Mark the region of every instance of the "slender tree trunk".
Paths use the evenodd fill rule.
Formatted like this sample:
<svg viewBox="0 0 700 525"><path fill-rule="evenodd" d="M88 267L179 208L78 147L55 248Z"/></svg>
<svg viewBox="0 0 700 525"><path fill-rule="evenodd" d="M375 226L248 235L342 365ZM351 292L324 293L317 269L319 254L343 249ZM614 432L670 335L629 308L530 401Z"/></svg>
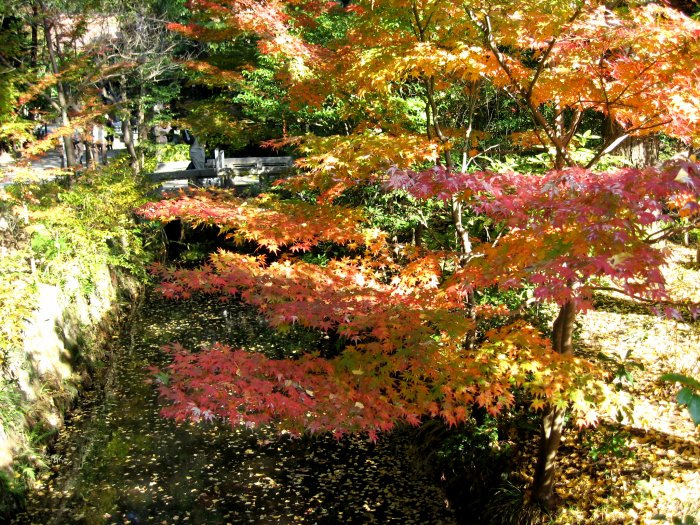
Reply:
<svg viewBox="0 0 700 525"><path fill-rule="evenodd" d="M39 10L37 4L32 4L31 8L32 10L32 17L30 25L31 27L31 37L30 60L30 64L32 68L35 68L38 62L38 32Z"/></svg>
<svg viewBox="0 0 700 525"><path fill-rule="evenodd" d="M47 17L44 17L43 24L46 43L51 65L52 71L55 75L59 75L59 70L56 50L54 46L54 42L51 33L51 25ZM56 85L57 98L61 116L61 122L63 126L70 126L70 119L68 115L68 100L63 82L59 80ZM66 154L67 163L68 167L73 167L77 165L72 137L65 134L62 138Z"/></svg>
<svg viewBox="0 0 700 525"><path fill-rule="evenodd" d="M131 166L135 173L139 174L141 170L141 166L139 159L134 143L134 136L130 121L129 114L123 119L122 124L123 140L127 150L132 160Z"/></svg>
<svg viewBox="0 0 700 525"><path fill-rule="evenodd" d="M466 115L466 121L467 123L464 135L464 140L462 148L462 159L461 172L466 173L470 160L470 152L472 148L472 139L474 116L479 90L479 83L475 81L470 84L470 89L468 99L468 105Z"/></svg>
<svg viewBox="0 0 700 525"><path fill-rule="evenodd" d="M148 139L148 130L146 126L146 109L144 104L145 98L145 86L142 84L140 87L138 102L137 118L138 138L141 143L145 143Z"/></svg>
<svg viewBox="0 0 700 525"><path fill-rule="evenodd" d="M111 90L103 89L103 96L115 106L115 113L122 122L122 140L131 159L131 166L134 173L138 175L141 171L142 167L136 147L134 131L131 125L131 114L125 107L128 103L128 96L125 88L126 82L126 78L122 76L118 94L115 96ZM143 88L140 92L143 93Z"/></svg>
<svg viewBox="0 0 700 525"><path fill-rule="evenodd" d="M543 417L540 446L533 484L532 493L534 499L547 507L552 507L554 503L554 489L556 464L555 460L562 434L566 409L551 405ZM562 354L573 354L573 333L576 315L576 309L573 301L567 301L561 308L553 326L552 335L553 350Z"/></svg>
<svg viewBox="0 0 700 525"><path fill-rule="evenodd" d="M457 198L452 197L452 221L456 231L460 261L461 264L466 264L472 252L472 246L468 229L463 225L463 208L462 204ZM473 322L473 327L466 336L465 345L466 349L471 349L476 342L476 309L474 291L469 291L466 296L464 302L466 313L466 317Z"/></svg>
<svg viewBox="0 0 700 525"><path fill-rule="evenodd" d="M67 168L68 164L66 151L64 142L61 142L59 147L61 156L61 168L63 169Z"/></svg>
<svg viewBox="0 0 700 525"><path fill-rule="evenodd" d="M88 166L92 169L96 169L96 165L95 146L91 140L87 142L85 156L86 154L86 166Z"/></svg>
<svg viewBox="0 0 700 525"><path fill-rule="evenodd" d="M137 151L139 156L138 160L139 166L143 166L145 159L144 147L143 146L148 140L148 129L146 125L147 113L145 105L145 85L142 83L140 87L137 102L136 130L132 130L133 136L138 138L138 143L140 146Z"/></svg>
<svg viewBox="0 0 700 525"><path fill-rule="evenodd" d="M432 115L430 101L428 101L430 100L426 101L426 132L428 140L432 140Z"/></svg>
<svg viewBox="0 0 700 525"><path fill-rule="evenodd" d="M463 265L468 261L469 257L472 252L472 246L469 233L463 222L463 208L462 204L458 199L453 197L452 204L451 215L457 238L457 244L460 256L460 261ZM432 129L436 138L443 144L448 144L448 139L443 133L440 121L440 116L435 98L435 79L432 77L425 80L427 107L431 110L428 112L432 118ZM474 345L476 337L476 315L475 300L473 292L469 292L465 300L465 305L467 313L467 317L474 322L474 327L467 336L465 343L466 347L470 348ZM449 147L445 152L445 165L448 170L454 170L454 164Z"/></svg>

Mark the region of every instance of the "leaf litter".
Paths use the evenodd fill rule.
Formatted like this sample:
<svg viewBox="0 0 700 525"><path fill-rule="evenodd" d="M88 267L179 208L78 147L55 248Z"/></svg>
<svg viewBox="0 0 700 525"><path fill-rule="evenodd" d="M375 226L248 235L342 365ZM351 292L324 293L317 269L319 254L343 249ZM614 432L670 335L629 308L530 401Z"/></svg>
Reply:
<svg viewBox="0 0 700 525"><path fill-rule="evenodd" d="M700 322L689 319L683 321L654 317L641 305L609 295L603 295L597 298L596 310L587 313L581 320L580 346L584 355L591 359L599 359L600 353L613 358L605 361L612 380L622 365L632 381L622 376L619 387L628 395L629 407L621 421L604 420L598 428L581 431L568 428L558 458L560 474L557 493L563 501L562 510L553 522L563 524L666 524L690 524L700 522L700 431L695 428L686 410L676 403L677 385L658 381L661 375L672 372L700 378ZM695 251L674 245L672 262L664 271L673 300L700 303L700 272L690 264Z"/></svg>
<svg viewBox="0 0 700 525"><path fill-rule="evenodd" d="M163 364L165 357L159 348L165 343L175 341L194 349L217 341L256 349L275 357L323 344L323 335L295 330L286 334L275 334L251 309L232 301L224 304L209 296L176 303L151 295L141 307L128 330L120 340L102 395L77 407L60 434L53 456L57 459L51 471L41 479L39 488L29 495L26 512L16 518L14 524L171 524L176 523L243 524L341 523L354 524L452 524L456 522L440 488L411 465L406 437L390 436L373 445L360 436L338 440L326 435L300 438L281 437L270 430L235 429L223 423L179 424L160 416L160 401L154 384L150 384L147 366Z"/></svg>

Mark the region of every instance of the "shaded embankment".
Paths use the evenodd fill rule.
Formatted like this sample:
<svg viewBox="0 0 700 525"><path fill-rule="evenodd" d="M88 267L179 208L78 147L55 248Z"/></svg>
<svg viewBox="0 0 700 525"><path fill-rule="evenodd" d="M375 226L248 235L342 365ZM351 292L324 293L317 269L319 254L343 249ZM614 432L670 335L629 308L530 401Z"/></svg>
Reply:
<svg viewBox="0 0 700 525"><path fill-rule="evenodd" d="M312 348L321 341L319 336L292 332L285 335L271 334L252 311L235 303L223 305L213 297L175 303L150 295L135 313L129 328L115 343L114 361L103 392L85 401L62 432L53 457L54 473L29 500L27 512L16 519L15 524L119 524L130 523L277 524L296 523L323 524L450 524L456 522L440 490L411 465L406 437L388 436L375 446L362 439L345 439L337 443L332 437L294 440L264 432L235 429L220 425L180 425L159 416L159 399L144 367L164 361L159 348L165 342L178 341L192 349L216 340L275 352L275 348Z"/></svg>

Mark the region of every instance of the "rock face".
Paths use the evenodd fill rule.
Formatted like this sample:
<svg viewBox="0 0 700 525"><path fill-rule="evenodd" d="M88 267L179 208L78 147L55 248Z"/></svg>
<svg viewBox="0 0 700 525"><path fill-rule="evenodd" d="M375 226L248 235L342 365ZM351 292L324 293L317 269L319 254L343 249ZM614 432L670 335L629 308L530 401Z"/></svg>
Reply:
<svg viewBox="0 0 700 525"><path fill-rule="evenodd" d="M59 286L43 284L37 285L35 307L24 328L21 347L10 349L3 367L2 387L7 398L15 404L14 417L0 418L0 472L11 472L17 460L32 462L34 455L41 451L41 443L30 443L30 435L48 436L54 434L62 425L66 413L81 390L89 386L94 373L105 365L109 358L109 341L125 311L140 292L137 280L118 274L106 266L98 268L90 277L91 287L83 290L77 278L71 279Z"/></svg>

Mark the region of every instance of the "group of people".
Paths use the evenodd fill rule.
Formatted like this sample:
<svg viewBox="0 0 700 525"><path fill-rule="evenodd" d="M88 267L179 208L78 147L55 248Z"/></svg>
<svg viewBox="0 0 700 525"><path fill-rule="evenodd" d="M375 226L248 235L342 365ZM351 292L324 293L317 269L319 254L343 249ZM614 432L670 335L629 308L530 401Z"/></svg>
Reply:
<svg viewBox="0 0 700 525"><path fill-rule="evenodd" d="M90 134L81 128L76 128L73 137L73 143L77 162L82 165L86 165L91 162L106 164L107 158L107 151L112 150L115 137L115 126L113 121L107 116L103 124L99 122L93 123Z"/></svg>

